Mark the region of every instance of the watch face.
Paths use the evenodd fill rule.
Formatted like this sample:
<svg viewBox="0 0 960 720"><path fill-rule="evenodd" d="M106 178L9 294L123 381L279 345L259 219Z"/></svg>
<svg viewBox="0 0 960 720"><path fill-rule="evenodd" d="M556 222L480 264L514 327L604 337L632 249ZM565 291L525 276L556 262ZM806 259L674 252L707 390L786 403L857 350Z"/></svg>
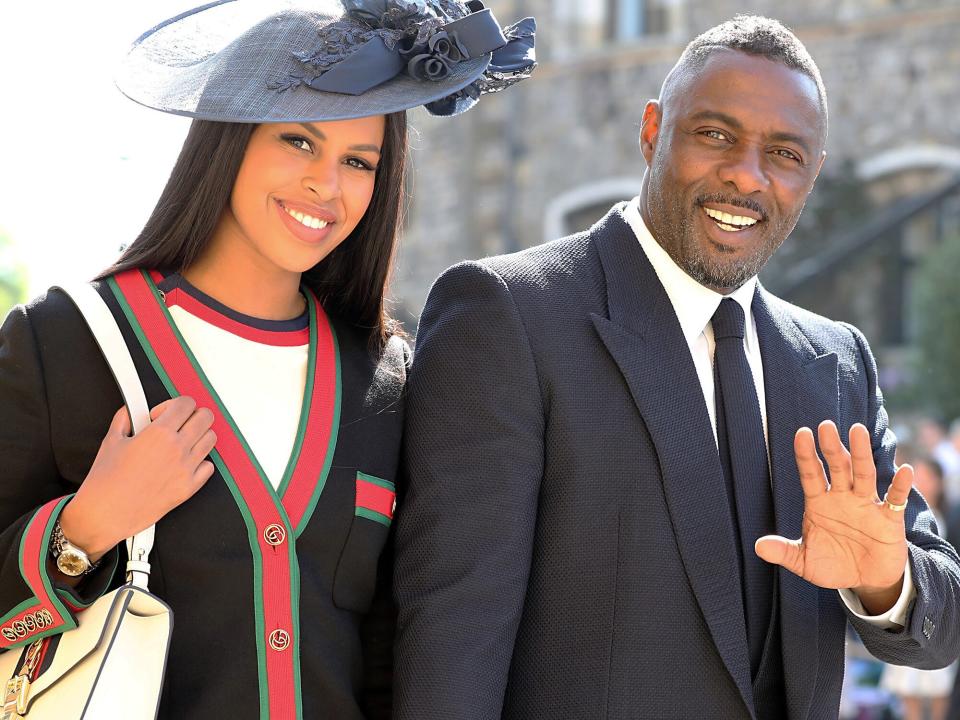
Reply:
<svg viewBox="0 0 960 720"><path fill-rule="evenodd" d="M56 563L59 570L66 575L74 577L83 574L89 567L89 563L87 559L69 549L65 549L56 559Z"/></svg>

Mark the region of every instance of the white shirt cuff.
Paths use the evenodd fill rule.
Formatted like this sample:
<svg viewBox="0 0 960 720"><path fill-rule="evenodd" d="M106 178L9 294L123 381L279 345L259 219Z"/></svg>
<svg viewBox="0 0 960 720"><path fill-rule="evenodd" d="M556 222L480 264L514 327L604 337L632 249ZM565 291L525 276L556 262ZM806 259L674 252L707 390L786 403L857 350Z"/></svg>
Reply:
<svg viewBox="0 0 960 720"><path fill-rule="evenodd" d="M886 612L880 615L868 615L862 603L855 593L849 589L839 589L839 593L844 603L851 612L859 618L881 629L899 629L907 625L907 614L909 606L916 596L916 590L912 580L910 563L908 558L905 568L901 593L895 604Z"/></svg>

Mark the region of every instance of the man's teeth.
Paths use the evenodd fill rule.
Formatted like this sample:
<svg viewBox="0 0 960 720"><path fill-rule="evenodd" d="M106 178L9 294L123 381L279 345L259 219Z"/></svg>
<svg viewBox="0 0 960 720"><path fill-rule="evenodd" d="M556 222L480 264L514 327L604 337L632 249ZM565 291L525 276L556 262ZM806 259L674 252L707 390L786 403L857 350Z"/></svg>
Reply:
<svg viewBox="0 0 960 720"><path fill-rule="evenodd" d="M284 207L285 212L306 227L314 229L321 229L327 226L328 222L308 215L301 212Z"/></svg>
<svg viewBox="0 0 960 720"><path fill-rule="evenodd" d="M721 228L727 231L737 231L751 226L757 223L756 219L744 216L733 215L706 207L703 207L706 214L716 221Z"/></svg>

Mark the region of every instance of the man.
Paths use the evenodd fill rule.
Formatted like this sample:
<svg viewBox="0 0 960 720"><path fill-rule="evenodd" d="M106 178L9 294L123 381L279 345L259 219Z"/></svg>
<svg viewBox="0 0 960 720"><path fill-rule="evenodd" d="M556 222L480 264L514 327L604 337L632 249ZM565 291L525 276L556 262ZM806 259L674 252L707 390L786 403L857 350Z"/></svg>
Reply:
<svg viewBox="0 0 960 720"><path fill-rule="evenodd" d="M616 206L590 231L517 254L454 266L437 281L425 306L409 387L405 458L410 484L400 502L395 589L399 607L395 710L399 720L614 718L837 718L847 620L883 660L925 667L946 666L960 651L960 565L955 551L935 535L924 500L910 490L912 469L893 467L894 450L870 352L860 332L786 304L758 286L755 275L792 230L824 160L827 102L817 68L798 39L776 21L742 16L693 40L643 114L640 145L648 167L638 199ZM814 428L832 480L829 486L810 427Z"/></svg>

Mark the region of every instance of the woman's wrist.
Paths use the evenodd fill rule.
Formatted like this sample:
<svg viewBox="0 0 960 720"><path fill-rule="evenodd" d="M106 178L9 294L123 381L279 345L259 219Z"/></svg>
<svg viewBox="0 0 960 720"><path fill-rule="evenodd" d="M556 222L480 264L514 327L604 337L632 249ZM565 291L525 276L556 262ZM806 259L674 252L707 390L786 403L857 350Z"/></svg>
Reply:
<svg viewBox="0 0 960 720"><path fill-rule="evenodd" d="M115 546L116 542L102 536L88 519L90 514L84 513L82 505L74 497L62 510L60 516L60 526L65 538L73 545L86 553L91 564L95 563Z"/></svg>

